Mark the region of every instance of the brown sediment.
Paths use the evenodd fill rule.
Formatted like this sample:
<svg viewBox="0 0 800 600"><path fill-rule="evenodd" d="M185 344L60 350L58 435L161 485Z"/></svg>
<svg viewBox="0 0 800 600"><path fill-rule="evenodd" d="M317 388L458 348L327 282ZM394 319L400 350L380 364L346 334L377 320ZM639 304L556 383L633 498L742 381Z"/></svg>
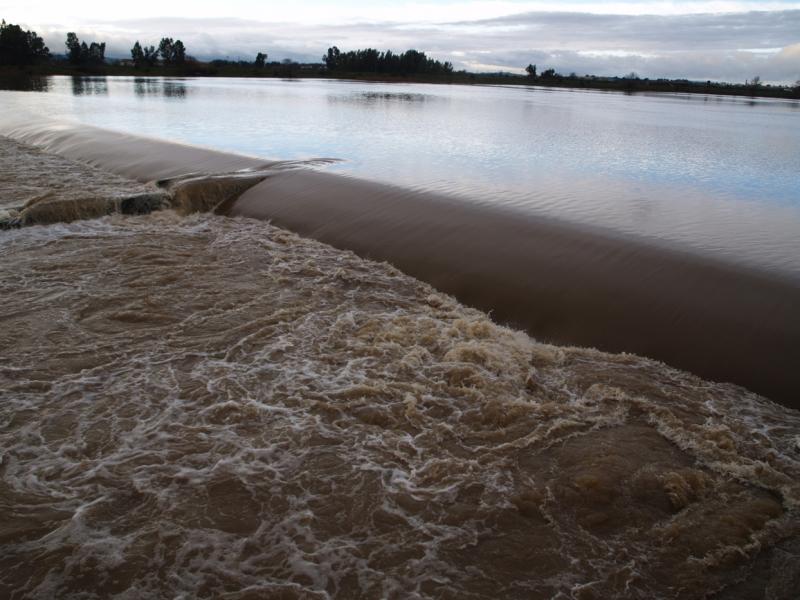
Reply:
<svg viewBox="0 0 800 600"><path fill-rule="evenodd" d="M737 383L789 406L799 407L800 365L800 282L788 277L731 264L638 239L617 236L606 231L474 205L457 199L305 169L280 169L281 164L110 132L86 126L4 123L2 132L142 181L160 177L180 177L189 173L268 169L271 177L226 202L227 214L259 218L369 258L386 261L470 305L491 313L498 321L520 327L542 340L652 356L711 380Z"/></svg>

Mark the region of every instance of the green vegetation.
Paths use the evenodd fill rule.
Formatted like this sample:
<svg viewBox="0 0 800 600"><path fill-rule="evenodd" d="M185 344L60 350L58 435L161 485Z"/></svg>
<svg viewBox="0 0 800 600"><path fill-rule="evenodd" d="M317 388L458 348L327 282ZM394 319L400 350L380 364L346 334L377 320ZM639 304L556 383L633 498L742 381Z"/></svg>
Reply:
<svg viewBox="0 0 800 600"><path fill-rule="evenodd" d="M185 47L181 40L174 40L171 38L162 38L157 49L152 45L143 47L137 39L131 50L131 60L135 68L151 68L159 65L159 56L162 65L167 66L181 66L185 64L187 59Z"/></svg>
<svg viewBox="0 0 800 600"><path fill-rule="evenodd" d="M81 42L74 32L69 32L65 44L67 51L67 56L70 63L74 65L78 65L99 66L105 64L105 52L106 44L93 42L89 46L85 42Z"/></svg>
<svg viewBox="0 0 800 600"><path fill-rule="evenodd" d="M370 48L342 53L337 47L333 45L321 59L330 73L362 73L399 74L403 75L414 74L430 74L445 75L453 72L453 67L451 63L438 61L428 57L424 53L412 49L400 54L395 54L390 50L383 52Z"/></svg>
<svg viewBox="0 0 800 600"><path fill-rule="evenodd" d="M19 25L7 24L4 19L0 24L0 65L7 66L23 66L32 65L46 61L50 58L49 49L45 46L42 38L32 31L24 31Z"/></svg>
<svg viewBox="0 0 800 600"><path fill-rule="evenodd" d="M155 67L158 63L158 55L159 53L153 45L142 47L139 41L137 40L131 50L131 54L134 67L138 68L149 67Z"/></svg>
<svg viewBox="0 0 800 600"><path fill-rule="evenodd" d="M634 71L621 77L604 77L589 75L579 76L574 73L567 75L558 74L554 69L547 69L537 76L533 64L526 69L528 76L525 82L540 86L595 89L628 92L663 92L711 94L784 98L800 98L800 85L793 86L775 86L762 84L758 76L742 84L706 81L701 82L684 79L658 79L640 78ZM520 78L510 74L506 76L515 80ZM530 70L533 66L533 74Z"/></svg>
<svg viewBox="0 0 800 600"><path fill-rule="evenodd" d="M800 80L793 86L776 86L762 83L758 75L742 84L691 81L684 79L657 79L641 78L634 73L619 77L579 76L574 73L563 75L550 68L539 72L536 65L530 63L525 69L525 75L506 73L472 73L454 70L450 62L441 62L413 49L397 54L389 50L381 52L372 48L343 52L335 46L329 48L320 63L298 63L288 59L270 62L266 53L258 52L254 60L213 60L205 63L189 56L183 41L164 36L157 45L144 46L138 41L131 47L131 59L105 59L106 43L81 42L74 32L67 35L65 57L51 56L40 36L3 21L0 30L0 76L39 75L126 75L231 77L334 78L376 81L430 83L528 85L620 91L628 93L645 92L668 92L770 97L800 99Z"/></svg>
<svg viewBox="0 0 800 600"><path fill-rule="evenodd" d="M159 44L159 52L162 61L165 66L176 65L181 65L185 63L186 58L185 47L181 40L174 40L171 38L162 38Z"/></svg>

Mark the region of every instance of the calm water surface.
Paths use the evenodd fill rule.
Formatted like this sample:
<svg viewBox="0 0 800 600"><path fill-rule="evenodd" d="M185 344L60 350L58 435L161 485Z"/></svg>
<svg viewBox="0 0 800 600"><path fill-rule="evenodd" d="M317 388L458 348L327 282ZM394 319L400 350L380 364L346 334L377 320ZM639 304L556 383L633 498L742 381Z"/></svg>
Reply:
<svg viewBox="0 0 800 600"><path fill-rule="evenodd" d="M33 91L0 91L2 109L62 118L104 127L259 156L282 159L324 157L341 159L331 168L344 173L418 189L457 194L465 199L602 227L793 275L800 275L800 110L798 102L710 96L642 95L520 87L393 84L315 80L89 78L52 77Z"/></svg>

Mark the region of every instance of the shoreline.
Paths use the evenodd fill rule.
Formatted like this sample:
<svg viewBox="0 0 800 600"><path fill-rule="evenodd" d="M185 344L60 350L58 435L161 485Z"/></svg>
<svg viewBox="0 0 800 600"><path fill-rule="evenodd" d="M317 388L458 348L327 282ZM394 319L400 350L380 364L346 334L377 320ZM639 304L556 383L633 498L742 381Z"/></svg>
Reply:
<svg viewBox="0 0 800 600"><path fill-rule="evenodd" d="M297 69L290 71L276 71L268 75L256 70L244 67L230 69L225 72L214 72L206 67L194 69L165 68L139 69L132 67L105 66L100 68L76 67L57 68L49 67L15 68L0 67L0 83L17 79L58 76L83 77L200 78L237 78L314 80L319 79L382 83L410 83L444 85L487 85L527 87L545 89L611 92L629 94L680 94L740 98L765 98L800 102L800 88L787 88L769 87L751 88L737 84L713 83L709 86L701 83L672 81L664 83L654 80L609 80L573 79L563 76L561 80L539 80L532 82L522 75L488 75L476 73L429 76L423 74L411 75L395 75L375 73L312 73Z"/></svg>
<svg viewBox="0 0 800 600"><path fill-rule="evenodd" d="M715 381L731 381L794 408L800 408L795 392L800 383L794 364L800 364L800 327L795 310L800 304L800 283L790 279L553 220L526 218L456 202L445 196L412 192L395 187L322 172L280 168L281 162L267 161L77 125L5 123L0 125L1 133L142 182L179 176L191 172L221 173L242 169L263 170L268 176L229 203L228 214L270 221L298 233L369 258L386 261L467 304L493 314L499 322L522 328L540 340L651 357Z"/></svg>

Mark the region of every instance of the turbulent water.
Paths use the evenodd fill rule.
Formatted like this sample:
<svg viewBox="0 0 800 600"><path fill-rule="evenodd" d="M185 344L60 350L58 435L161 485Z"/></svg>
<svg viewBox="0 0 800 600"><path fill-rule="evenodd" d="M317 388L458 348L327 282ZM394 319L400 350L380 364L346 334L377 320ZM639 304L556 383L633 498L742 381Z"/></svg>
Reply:
<svg viewBox="0 0 800 600"><path fill-rule="evenodd" d="M88 199L102 199L154 191L149 186L137 184L129 179L54 155L42 151L36 148L14 142L0 137L0 210L14 209L48 200L63 202L81 201Z"/></svg>
<svg viewBox="0 0 800 600"><path fill-rule="evenodd" d="M793 598L800 580L800 414L735 386L711 383L646 358L538 343L383 263L371 262L257 220L164 211L144 216L117 216L0 232L0 449L0 596L11 598L684 598Z"/></svg>
<svg viewBox="0 0 800 600"><path fill-rule="evenodd" d="M800 357L800 279L719 260L641 238L613 235L604 230L465 202L453 198L299 167L330 160L270 161L51 120L31 120L8 115L0 120L0 130L17 139L144 183L160 178L169 203L184 212L213 210L228 215L259 218L367 258L383 260L474 307L492 313L497 321L524 329L536 337L553 342L647 355L715 381L732 381L789 406L799 409ZM81 204L93 217L112 212L141 212L154 204L148 194L117 202ZM34 222L50 222L76 216L69 203L50 202L21 216Z"/></svg>
<svg viewBox="0 0 800 600"><path fill-rule="evenodd" d="M167 195L152 185L144 185L82 163L73 161L3 138L0 145L0 228L69 221L102 216L113 213L142 213L169 206Z"/></svg>
<svg viewBox="0 0 800 600"><path fill-rule="evenodd" d="M800 500L800 415L732 386L714 385L639 357L541 345L395 271L258 222L162 214L11 231L2 235L2 443L2 593L8 597L270 597L611 597L702 597L738 580L759 563L767 588L784 597L800 577L797 548ZM787 538L794 543L760 565L758 556Z"/></svg>

